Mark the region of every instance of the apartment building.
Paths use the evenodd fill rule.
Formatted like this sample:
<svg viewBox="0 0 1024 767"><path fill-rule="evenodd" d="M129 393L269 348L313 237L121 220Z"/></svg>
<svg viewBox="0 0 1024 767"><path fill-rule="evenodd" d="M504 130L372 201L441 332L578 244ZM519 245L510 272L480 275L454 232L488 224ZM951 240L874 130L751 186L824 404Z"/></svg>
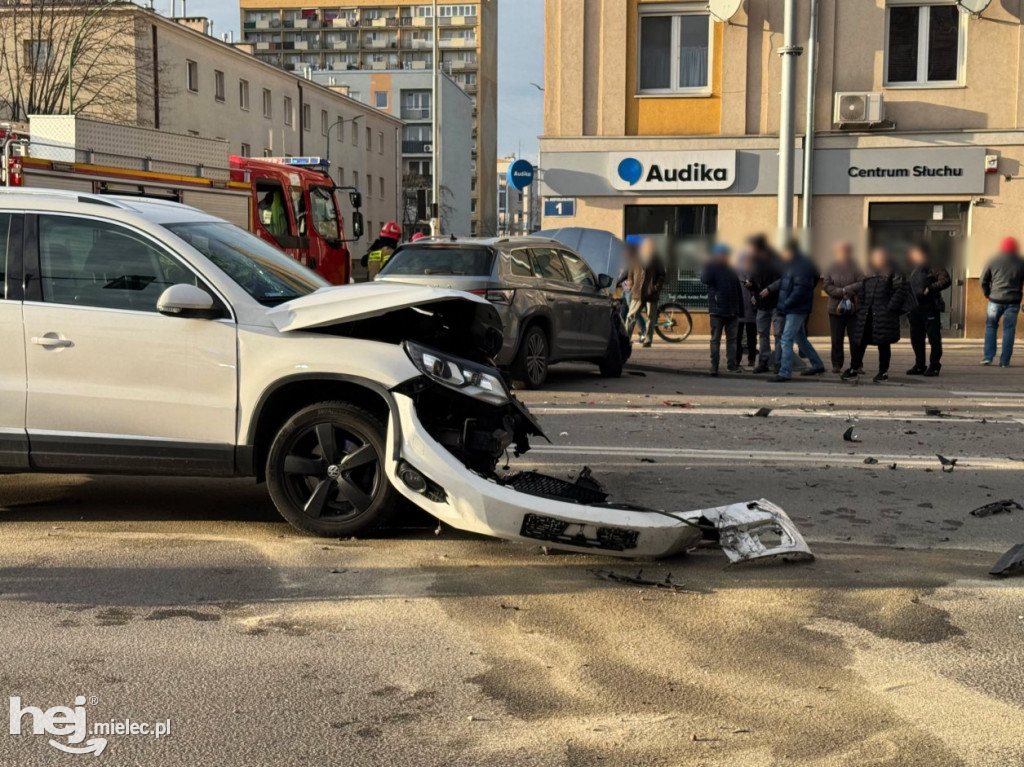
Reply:
<svg viewBox="0 0 1024 767"><path fill-rule="evenodd" d="M414 231L429 231L427 204L432 194L433 176L433 73L429 70L377 70L313 71L309 76L315 81L403 120L401 155L404 195L401 222L408 238ZM473 207L472 180L473 172L472 149L475 126L474 107L471 97L446 73L442 72L440 79L440 131L444 137L440 157L441 202L440 210L442 232L468 237L472 231Z"/></svg>
<svg viewBox="0 0 1024 767"><path fill-rule="evenodd" d="M137 6L120 4L106 11L106 22L120 30L115 55L128 56L137 63L138 79L128 81L131 115L117 114L116 121L173 134L223 140L231 153L246 156L319 156L331 159L335 181L358 188L363 193L365 218L371 234L384 222L399 219L401 120L341 93L274 66L207 34L208 22L203 18L171 19ZM47 65L64 78L67 67L66 52L58 43L67 36L54 27L53 54ZM81 114L111 120L104 103L82 100L75 107ZM76 61L75 75L85 78L90 67L103 67L102 57ZM0 104L9 101L3 89L10 87L6 78L0 85ZM144 87L143 81L157 79L158 87ZM147 65L158 74L156 78L143 72ZM73 19L59 22L77 26Z"/></svg>
<svg viewBox="0 0 1024 767"><path fill-rule="evenodd" d="M352 71L431 70L433 66L433 3L396 0L363 0L350 4L311 2L307 0L241 0L241 21L243 41L252 45L256 57L290 71L338 73ZM438 7L440 66L472 99L475 124L470 147L473 233L492 234L497 226L495 163L497 159L497 0L478 0L467 3L440 3Z"/></svg>
<svg viewBox="0 0 1024 767"><path fill-rule="evenodd" d="M944 319L949 336L982 335L985 304L977 277L1003 236L1023 234L1024 184L1019 179L1024 153L1024 103L1019 96L1022 1L994 2L979 15L968 14L955 0L819 0L817 78L813 104L815 135L811 195L805 196L798 162L795 212L809 205L812 249L824 255L839 238L854 242L862 254L871 244L927 240L948 264L954 278ZM572 201L560 208L573 213L544 224L612 229L616 233L717 237L736 244L746 233L776 229L783 4L772 0L747 0L731 20L714 19L705 2L549 0L547 4L545 134L541 139L542 196ZM798 59L797 126L805 125L807 55ZM809 34L810 0L798 3L798 36L803 46ZM676 288L701 306L690 274L678 274ZM823 309L818 308L813 328L821 330ZM795 149L801 159L805 140L800 136Z"/></svg>

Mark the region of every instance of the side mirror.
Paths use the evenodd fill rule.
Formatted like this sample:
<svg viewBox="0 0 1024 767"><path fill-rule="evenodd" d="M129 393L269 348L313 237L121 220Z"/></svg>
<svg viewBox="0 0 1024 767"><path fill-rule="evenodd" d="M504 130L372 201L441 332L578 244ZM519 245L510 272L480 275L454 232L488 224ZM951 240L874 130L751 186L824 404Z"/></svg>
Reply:
<svg viewBox="0 0 1024 767"><path fill-rule="evenodd" d="M212 319L222 315L216 305L214 299L207 291L190 284L176 284L169 287L162 293L157 302L157 311L163 315L186 318Z"/></svg>
<svg viewBox="0 0 1024 767"><path fill-rule="evenodd" d="M356 191L350 191L349 195L350 203L353 208L357 210L362 207L362 196L360 192Z"/></svg>
<svg viewBox="0 0 1024 767"><path fill-rule="evenodd" d="M598 277L598 284L599 288L604 289L610 288L613 283L613 279L610 275L604 274L599 274Z"/></svg>
<svg viewBox="0 0 1024 767"><path fill-rule="evenodd" d="M351 219L352 221L352 234L355 239L359 239L363 236L364 230L364 221L362 213L357 210L352 213Z"/></svg>

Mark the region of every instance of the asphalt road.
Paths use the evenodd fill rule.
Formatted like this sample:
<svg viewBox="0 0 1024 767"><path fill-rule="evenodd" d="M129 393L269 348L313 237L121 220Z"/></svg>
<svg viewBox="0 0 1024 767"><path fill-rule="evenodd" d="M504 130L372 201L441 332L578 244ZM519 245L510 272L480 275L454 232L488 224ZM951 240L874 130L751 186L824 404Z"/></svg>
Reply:
<svg viewBox="0 0 1024 767"><path fill-rule="evenodd" d="M1024 373L975 367L971 345L955 347L941 379L853 385L830 378L773 386L749 375L711 379L699 373L704 353L698 343L638 351L630 375L608 382L582 366L557 367L549 390L523 395L552 437L522 462L569 476L588 464L617 499L684 510L763 496L789 510L819 557L812 564L728 567L714 548L667 561L630 564L603 558L553 554L421 524L375 540L311 540L280 522L262 489L245 482L30 476L0 477L0 691L27 706L70 706L82 694L87 721L172 722L167 738L111 734L101 762L113 765L873 765L1011 765L1024 763L1024 578L997 580L985 574L1000 552L1024 538L1024 511L976 519L967 512L994 499L1024 498ZM0 764L31 767L87 760L58 752L43 734L10 735L0 730ZM682 584L679 594L608 581L594 570ZM958 461L953 472L942 472L936 452ZM773 408L767 418L750 417L760 407ZM842 441L851 425L861 442Z"/></svg>

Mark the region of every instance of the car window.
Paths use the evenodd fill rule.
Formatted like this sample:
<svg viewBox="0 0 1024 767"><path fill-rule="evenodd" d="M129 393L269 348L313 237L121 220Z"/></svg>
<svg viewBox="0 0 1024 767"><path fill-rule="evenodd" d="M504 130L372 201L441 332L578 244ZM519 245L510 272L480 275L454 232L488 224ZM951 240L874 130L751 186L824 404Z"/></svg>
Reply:
<svg viewBox="0 0 1024 767"><path fill-rule="evenodd" d="M158 298L168 286L180 283L198 284L195 275L171 256L153 245L141 235L117 224L91 219L42 214L39 218L39 248L42 297L44 302L115 309L155 312Z"/></svg>
<svg viewBox="0 0 1024 767"><path fill-rule="evenodd" d="M288 207L281 184L275 181L261 179L256 181L256 186L258 202L258 213L259 221L266 230L270 234L280 243L282 238L293 234L288 214Z"/></svg>
<svg viewBox="0 0 1024 767"><path fill-rule="evenodd" d="M545 279L561 281L570 281L557 250L549 248L536 248L531 251L534 270L537 276Z"/></svg>
<svg viewBox="0 0 1024 767"><path fill-rule="evenodd" d="M592 287L597 287L597 281L589 267L583 259L576 254L566 251L560 251L562 258L564 264L568 270L571 281L577 284Z"/></svg>
<svg viewBox="0 0 1024 767"><path fill-rule="evenodd" d="M511 251L509 259L510 271L512 275L523 277L532 277L533 273L530 261L529 252L524 249Z"/></svg>
<svg viewBox="0 0 1024 767"><path fill-rule="evenodd" d="M330 240L336 240L340 239L338 214L332 189L324 186L311 186L310 195L314 226L321 237Z"/></svg>
<svg viewBox="0 0 1024 767"><path fill-rule="evenodd" d="M419 247L414 245L402 248L390 259L380 273L386 276L439 275L466 276L490 276L493 270L494 254L489 248L479 247L432 245Z"/></svg>
<svg viewBox="0 0 1024 767"><path fill-rule="evenodd" d="M327 281L259 238L227 222L195 222L164 225L172 232L201 253L252 297L266 306L273 306L314 292L329 285Z"/></svg>
<svg viewBox="0 0 1024 767"><path fill-rule="evenodd" d="M6 298L9 244L10 227L11 223L12 215L7 213L2 213L0 216L0 299Z"/></svg>

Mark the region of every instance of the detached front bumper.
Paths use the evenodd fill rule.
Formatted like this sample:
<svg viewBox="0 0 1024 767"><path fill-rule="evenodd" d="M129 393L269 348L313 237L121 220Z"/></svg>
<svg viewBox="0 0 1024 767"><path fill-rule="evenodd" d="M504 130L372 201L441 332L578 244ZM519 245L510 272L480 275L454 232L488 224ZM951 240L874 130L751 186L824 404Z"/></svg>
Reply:
<svg viewBox="0 0 1024 767"><path fill-rule="evenodd" d="M607 504L587 505L527 494L471 471L428 433L417 415L415 401L405 394L393 392L398 424L392 419L389 428L390 455L385 463L387 475L397 491L435 517L457 529L571 551L629 558L670 556L698 545L705 538L717 538L729 559L736 562L775 557L814 558L805 541L786 513L767 501L756 501L703 510L668 513ZM443 490L442 494L414 489L402 479L402 471L410 467L429 481L431 487Z"/></svg>

